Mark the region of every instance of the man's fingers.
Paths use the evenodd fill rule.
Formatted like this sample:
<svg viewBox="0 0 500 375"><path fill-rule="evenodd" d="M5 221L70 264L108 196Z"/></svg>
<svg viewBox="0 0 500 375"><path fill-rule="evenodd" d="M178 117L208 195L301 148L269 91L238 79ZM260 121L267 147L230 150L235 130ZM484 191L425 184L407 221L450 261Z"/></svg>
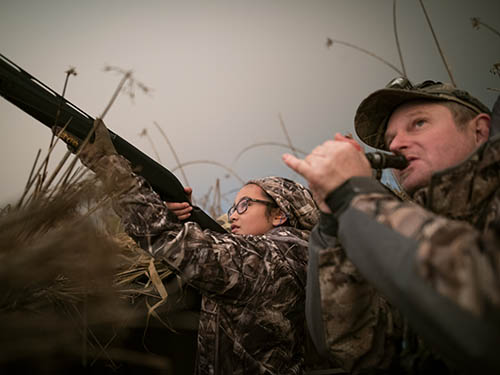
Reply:
<svg viewBox="0 0 500 375"><path fill-rule="evenodd" d="M308 180L311 174L311 167L307 161L300 159L299 159L294 156L290 154L283 154L282 158L285 164L290 168Z"/></svg>
<svg viewBox="0 0 500 375"><path fill-rule="evenodd" d="M347 137L340 134L341 133L336 133L334 137L335 142L336 141L340 141L347 142L354 146L358 151L362 151L362 149L360 145L357 141L352 138Z"/></svg>
<svg viewBox="0 0 500 375"><path fill-rule="evenodd" d="M301 164L302 160L297 158L294 156L290 154L283 154L282 159L287 166L296 172L302 175L301 170Z"/></svg>

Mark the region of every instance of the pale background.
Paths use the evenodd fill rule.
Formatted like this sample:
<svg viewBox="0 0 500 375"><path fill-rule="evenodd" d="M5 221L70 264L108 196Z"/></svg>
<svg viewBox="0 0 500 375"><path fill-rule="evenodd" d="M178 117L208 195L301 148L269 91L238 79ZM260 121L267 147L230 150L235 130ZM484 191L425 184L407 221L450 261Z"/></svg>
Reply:
<svg viewBox="0 0 500 375"><path fill-rule="evenodd" d="M371 51L401 69L393 28L393 0L336 0L322 1L262 0L150 1L2 0L0 6L0 52L59 93L62 89L66 70L74 66L79 75L70 79L66 98L94 117L104 109L121 77L102 70L106 64L133 71L135 78L153 90L146 96L137 90L134 101L124 95L120 96L105 119L107 126L153 158L157 159L169 169L177 165L166 141L153 123L158 123L168 136L182 163L208 159L212 164L194 164L185 167L189 185L195 189L195 198L203 195L219 180L225 210L241 183L235 175L244 180L269 175L280 175L300 179L281 163L282 146L252 147L235 160L237 155L248 146L264 142L288 143L280 123L280 113L294 147L307 152L337 132L353 132L353 117L359 102L372 91L383 86L398 73L373 57L341 44L326 47L327 38L337 39ZM488 89L500 87L500 77L489 72L494 63L500 62L500 36L482 26L476 31L469 20L474 16L499 31L500 0L454 0L428 1L424 3L458 86L468 90L491 107L499 93ZM1 183L0 206L14 202L21 194L38 149L46 150L50 137L49 129L0 98L0 173ZM419 1L397 1L397 27L407 74L413 82L429 79L449 81ZM150 138L138 135L146 128ZM62 146L58 151L59 158L66 149ZM178 169L175 174L185 183Z"/></svg>

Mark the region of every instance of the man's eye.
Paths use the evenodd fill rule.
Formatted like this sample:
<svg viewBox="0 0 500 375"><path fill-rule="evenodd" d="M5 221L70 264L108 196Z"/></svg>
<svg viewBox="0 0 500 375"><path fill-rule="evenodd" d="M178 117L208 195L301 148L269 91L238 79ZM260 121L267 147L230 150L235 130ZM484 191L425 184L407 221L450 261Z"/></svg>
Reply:
<svg viewBox="0 0 500 375"><path fill-rule="evenodd" d="M415 121L415 126L418 127L423 127L421 126L425 125L426 121L424 119L420 119L420 120Z"/></svg>

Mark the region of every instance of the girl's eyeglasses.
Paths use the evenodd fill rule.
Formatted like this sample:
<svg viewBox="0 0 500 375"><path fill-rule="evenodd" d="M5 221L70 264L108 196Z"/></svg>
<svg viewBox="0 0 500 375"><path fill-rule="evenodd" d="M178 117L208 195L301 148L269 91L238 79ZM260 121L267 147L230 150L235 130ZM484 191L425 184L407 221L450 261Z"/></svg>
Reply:
<svg viewBox="0 0 500 375"><path fill-rule="evenodd" d="M240 215L246 212L248 208L249 204L249 202L252 202L264 204L270 206L276 206L275 202L263 200L246 197L244 197L236 204L230 207L227 213L229 219L235 211Z"/></svg>

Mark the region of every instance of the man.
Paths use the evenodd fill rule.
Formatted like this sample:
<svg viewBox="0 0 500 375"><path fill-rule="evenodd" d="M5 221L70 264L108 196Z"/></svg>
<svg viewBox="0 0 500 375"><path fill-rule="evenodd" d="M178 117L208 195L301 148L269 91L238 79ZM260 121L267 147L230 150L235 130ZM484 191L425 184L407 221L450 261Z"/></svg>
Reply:
<svg viewBox="0 0 500 375"><path fill-rule="evenodd" d="M500 249L500 137L489 138L490 110L466 92L438 82L427 81L414 87L407 79L397 79L384 89L374 92L361 103L355 117L356 133L370 146L405 156L409 162L407 168L395 172L396 179L411 199L404 202L372 177L369 164L359 145L340 135L316 148L303 161L287 154L282 157L286 164L306 178L321 210L332 215L324 215L311 237L307 298L308 325L318 349L354 372L372 368L425 373L437 370L441 373L452 372L498 373L500 369ZM323 265L340 272L322 275ZM414 337L406 324L419 334ZM341 335L335 329L336 324L342 328Z"/></svg>
<svg viewBox="0 0 500 375"><path fill-rule="evenodd" d="M90 166L113 193L115 210L121 218L126 230L149 254L162 261L186 283L199 291L202 296L198 333L198 344L196 374L303 374L305 369L305 318L304 309L308 236L318 217L318 211L309 191L301 185L285 178L271 177L251 180L239 191L233 205L228 211L232 233L218 233L202 229L196 222L187 222L182 224L143 178L133 173L127 160L116 154L105 127L101 124L96 131L96 141L85 148L80 156L85 165Z"/></svg>

